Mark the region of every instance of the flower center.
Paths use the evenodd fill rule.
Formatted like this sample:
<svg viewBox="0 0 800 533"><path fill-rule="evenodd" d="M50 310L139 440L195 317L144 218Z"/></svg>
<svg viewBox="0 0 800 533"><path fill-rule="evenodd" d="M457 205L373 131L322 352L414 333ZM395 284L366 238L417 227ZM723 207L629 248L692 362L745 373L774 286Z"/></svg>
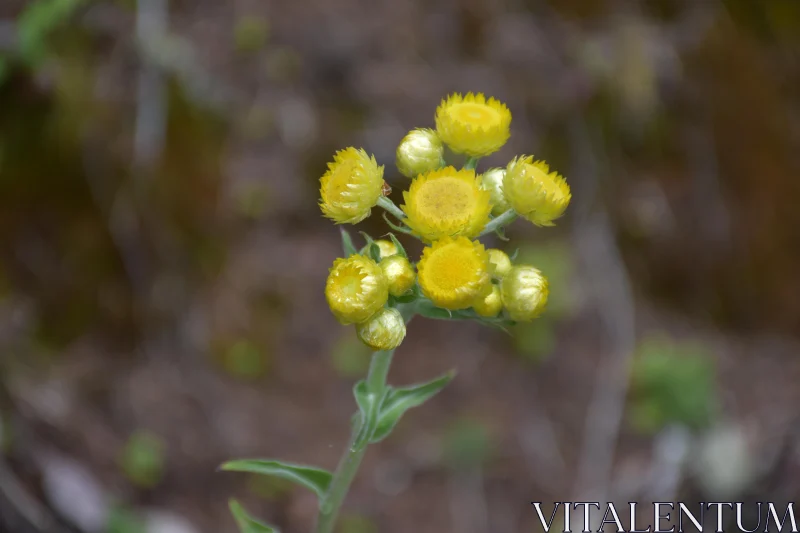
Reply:
<svg viewBox="0 0 800 533"><path fill-rule="evenodd" d="M452 244L441 248L428 257L425 269L431 282L441 290L451 291L459 289L477 280L479 273L483 270L484 266L470 247L465 248L456 244Z"/></svg>
<svg viewBox="0 0 800 533"><path fill-rule="evenodd" d="M337 293L343 298L348 299L358 297L363 293L363 280L364 276L360 270L350 267L340 273L336 284L334 285Z"/></svg>
<svg viewBox="0 0 800 533"><path fill-rule="evenodd" d="M499 124L501 120L500 114L494 109L489 106L468 102L453 105L450 111L454 117L461 121L473 124L479 126L493 126Z"/></svg>
<svg viewBox="0 0 800 533"><path fill-rule="evenodd" d="M474 210L475 202L474 188L468 182L452 177L444 177L442 178L428 181L419 189L417 201L420 212L426 216L445 221L465 219Z"/></svg>

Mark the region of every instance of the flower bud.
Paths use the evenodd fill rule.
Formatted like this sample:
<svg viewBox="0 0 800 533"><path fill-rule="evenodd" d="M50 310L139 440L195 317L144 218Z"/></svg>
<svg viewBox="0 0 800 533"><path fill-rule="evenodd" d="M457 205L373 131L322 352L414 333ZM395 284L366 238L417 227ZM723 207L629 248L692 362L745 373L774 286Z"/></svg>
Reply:
<svg viewBox="0 0 800 533"><path fill-rule="evenodd" d="M504 252L498 249L488 249L489 258L490 272L495 279L502 279L507 274L512 267L512 263L508 255Z"/></svg>
<svg viewBox="0 0 800 533"><path fill-rule="evenodd" d="M378 166L374 156L369 156L364 150L350 147L336 153L333 162L329 163L327 171L320 180L320 207L324 216L339 224L347 223L354 224L368 217L382 195L384 166Z"/></svg>
<svg viewBox="0 0 800 533"><path fill-rule="evenodd" d="M365 321L386 304L388 297L388 283L381 268L370 258L360 255L353 255L345 259L339 258L333 263L326 284L325 293L328 304L332 312L342 324L357 323Z"/></svg>
<svg viewBox="0 0 800 533"><path fill-rule="evenodd" d="M562 215L566 209L571 199L570 189L565 179L556 172L551 172L547 163L543 161L534 161L531 156L524 156L513 159L508 165L503 181L503 189L506 199L514 210L522 217L539 226L554 226L553 221Z"/></svg>
<svg viewBox="0 0 800 533"><path fill-rule="evenodd" d="M473 304L473 308L478 315L485 317L494 317L499 314L503 307L500 288L496 285L491 285L491 287L487 294L477 299Z"/></svg>
<svg viewBox="0 0 800 533"><path fill-rule="evenodd" d="M393 296L400 296L404 294L414 285L416 277L414 270L408 259L400 255L394 255L381 260L379 264L388 283L388 292Z"/></svg>
<svg viewBox="0 0 800 533"><path fill-rule="evenodd" d="M492 215L498 216L510 209L510 205L505 197L503 190L503 180L506 173L506 169L497 168L493 168L488 170L481 175L481 187L485 190L489 191L491 196L492 210Z"/></svg>
<svg viewBox="0 0 800 533"><path fill-rule="evenodd" d="M388 350L394 349L400 345L406 334L406 328L404 320L401 314L397 309L391 308L383 308L373 315L370 319L363 323L357 324L356 329L359 339L375 351Z"/></svg>
<svg viewBox="0 0 800 533"><path fill-rule="evenodd" d="M444 150L443 144L438 135L433 130L420 128L411 131L401 140L396 152L396 164L399 171L407 177L412 178L416 175L440 168Z"/></svg>
<svg viewBox="0 0 800 533"><path fill-rule="evenodd" d="M381 259L384 259L391 256L395 255L399 253L399 251L394 243L390 240L381 239L373 242L379 247Z"/></svg>
<svg viewBox="0 0 800 533"><path fill-rule="evenodd" d="M501 298L510 318L517 321L529 321L537 317L545 308L548 296L548 284L547 280L538 269L527 265L518 265L512 267L502 280L501 285Z"/></svg>

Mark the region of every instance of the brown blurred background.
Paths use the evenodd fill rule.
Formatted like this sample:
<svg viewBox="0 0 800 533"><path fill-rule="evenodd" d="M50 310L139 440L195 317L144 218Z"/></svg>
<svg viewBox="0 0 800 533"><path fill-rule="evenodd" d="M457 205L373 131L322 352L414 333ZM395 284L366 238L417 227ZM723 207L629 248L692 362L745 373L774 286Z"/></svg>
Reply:
<svg viewBox="0 0 800 533"><path fill-rule="evenodd" d="M412 127L430 127L440 98L451 92L481 91L505 101L513 113L511 141L501 150L478 167L501 166L521 152L546 158L572 185L573 204L555 229L541 230L519 221L507 231L512 243L486 240L540 267L551 280L551 303L545 317L506 334L465 324L414 320L389 378L395 385L424 381L455 367L458 378L429 404L408 413L391 438L371 448L343 512L341 533L518 533L539 527L530 501L798 500L800 487L800 3L795 0L383 0L138 0L5 0L0 6L0 528L11 532L210 533L235 531L226 504L231 495L286 533L310 531L317 505L312 495L282 482L214 471L226 458L264 456L333 468L347 438L352 383L364 374L370 353L326 309L323 290L327 269L340 250L338 229L319 215L317 183L335 149L360 145L379 158L398 203L407 182L394 167L395 145ZM375 215L359 227L377 237L387 229Z"/></svg>

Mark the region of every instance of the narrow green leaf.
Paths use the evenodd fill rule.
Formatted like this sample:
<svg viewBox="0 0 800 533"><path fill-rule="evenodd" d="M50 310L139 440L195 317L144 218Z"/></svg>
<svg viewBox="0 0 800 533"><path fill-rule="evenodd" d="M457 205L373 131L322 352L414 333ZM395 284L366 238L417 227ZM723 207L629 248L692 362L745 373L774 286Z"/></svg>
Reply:
<svg viewBox="0 0 800 533"><path fill-rule="evenodd" d="M381 405L386 395L386 391L378 392L373 392L369 391L366 381L360 380L354 387L353 392L361 414L360 421L359 430L352 447L359 449L367 444L371 439L377 427Z"/></svg>
<svg viewBox="0 0 800 533"><path fill-rule="evenodd" d="M518 248L510 255L510 259L512 262L513 263L516 259L519 254L519 248Z"/></svg>
<svg viewBox="0 0 800 533"><path fill-rule="evenodd" d="M388 218L387 213L383 212L383 217L385 221L392 229L401 233L402 233L414 236L413 232L409 229L405 227L400 226L392 221Z"/></svg>
<svg viewBox="0 0 800 533"><path fill-rule="evenodd" d="M454 318L453 312L436 306L433 302L426 298L420 298L416 303L416 313L427 318L445 320L453 320Z"/></svg>
<svg viewBox="0 0 800 533"><path fill-rule="evenodd" d="M357 251L350 235L344 228L340 228L344 256L348 257L357 253Z"/></svg>
<svg viewBox="0 0 800 533"><path fill-rule="evenodd" d="M471 308L453 312L453 319L458 320L471 320L482 324L483 325L499 329L509 334L507 328L516 324L516 322L506 318L501 315L496 317L484 317L478 314Z"/></svg>
<svg viewBox="0 0 800 533"><path fill-rule="evenodd" d="M378 261L379 263L381 258L379 246L375 243L373 238L370 235L363 231L359 232L366 241L366 245L358 252L362 255L366 255L372 259L377 263Z"/></svg>
<svg viewBox="0 0 800 533"><path fill-rule="evenodd" d="M454 378L456 372L451 372L430 382L401 388L391 388L381 406L377 427L371 439L373 443L378 442L388 436L397 424L402 416L407 410L421 405L438 393Z"/></svg>
<svg viewBox="0 0 800 533"><path fill-rule="evenodd" d="M318 468L272 460L244 459L226 462L220 468L226 471L246 472L264 475L269 475L289 480L305 487L316 493L318 497L322 498L330 484L332 476L330 472Z"/></svg>
<svg viewBox="0 0 800 533"><path fill-rule="evenodd" d="M277 530L264 524L250 516L241 504L233 498L229 502L229 508L238 526L241 533L277 533Z"/></svg>
<svg viewBox="0 0 800 533"><path fill-rule="evenodd" d="M396 247L400 255L401 255L408 260L408 256L406 251L402 244L400 242L392 232L388 233L389 237Z"/></svg>

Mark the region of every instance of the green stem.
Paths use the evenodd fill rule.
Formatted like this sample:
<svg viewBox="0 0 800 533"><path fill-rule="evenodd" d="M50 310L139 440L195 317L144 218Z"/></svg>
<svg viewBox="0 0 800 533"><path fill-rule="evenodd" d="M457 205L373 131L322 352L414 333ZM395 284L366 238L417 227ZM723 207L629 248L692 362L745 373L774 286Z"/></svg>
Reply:
<svg viewBox="0 0 800 533"><path fill-rule="evenodd" d="M406 217L405 213L398 207L387 197L381 196L378 200L377 205L390 213L398 219L401 220Z"/></svg>
<svg viewBox="0 0 800 533"><path fill-rule="evenodd" d="M494 232L500 228L503 227L512 222L517 218L517 213L512 209L510 209L499 216L491 220L486 225L483 230L478 236L483 236Z"/></svg>
<svg viewBox="0 0 800 533"><path fill-rule="evenodd" d="M472 170L476 170L478 162L480 158L476 157L471 157L466 160L464 167L464 169Z"/></svg>
<svg viewBox="0 0 800 533"><path fill-rule="evenodd" d="M363 422L359 415L359 422L355 424L346 450L339 463L327 492L321 503L315 533L332 533L342 504L357 473L367 448L366 444L359 447L355 446L356 438ZM375 352L372 357L367 378L368 392L382 396L386 386L386 382L394 350Z"/></svg>

